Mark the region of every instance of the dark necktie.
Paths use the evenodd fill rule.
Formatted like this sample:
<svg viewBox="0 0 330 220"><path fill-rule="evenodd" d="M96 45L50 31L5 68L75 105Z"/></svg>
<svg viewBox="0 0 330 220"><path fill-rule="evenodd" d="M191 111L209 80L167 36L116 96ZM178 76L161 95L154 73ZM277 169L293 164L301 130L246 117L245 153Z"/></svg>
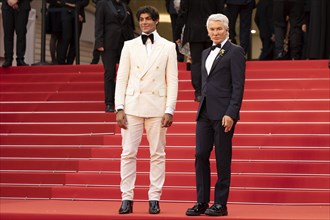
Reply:
<svg viewBox="0 0 330 220"><path fill-rule="evenodd" d="M143 35L145 34L141 35L143 44L145 44L148 38L150 38L150 39L153 45L154 41L154 36L152 33L148 35Z"/></svg>
<svg viewBox="0 0 330 220"><path fill-rule="evenodd" d="M219 44L211 46L211 50L213 50L218 47L219 48L221 48L221 44Z"/></svg>

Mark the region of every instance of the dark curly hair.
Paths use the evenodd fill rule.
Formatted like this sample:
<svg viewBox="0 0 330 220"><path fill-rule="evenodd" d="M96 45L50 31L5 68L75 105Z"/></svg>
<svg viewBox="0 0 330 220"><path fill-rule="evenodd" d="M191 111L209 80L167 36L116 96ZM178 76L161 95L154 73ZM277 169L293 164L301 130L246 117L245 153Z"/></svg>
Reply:
<svg viewBox="0 0 330 220"><path fill-rule="evenodd" d="M140 19L140 15L144 13L146 13L150 15L153 21L155 21L159 20L159 13L157 9L155 7L151 6L143 6L141 7L137 10L136 17L138 21Z"/></svg>

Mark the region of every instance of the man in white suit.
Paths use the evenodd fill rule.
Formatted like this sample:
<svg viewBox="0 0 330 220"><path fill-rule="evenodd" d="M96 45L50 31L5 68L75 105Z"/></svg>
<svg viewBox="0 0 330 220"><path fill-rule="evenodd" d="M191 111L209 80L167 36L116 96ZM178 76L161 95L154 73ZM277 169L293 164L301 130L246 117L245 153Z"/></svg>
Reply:
<svg viewBox="0 0 330 220"><path fill-rule="evenodd" d="M175 44L163 38L157 33L156 28L159 21L159 14L156 8L149 6L145 6L138 9L136 14L142 34L141 36L129 41L126 41L122 50L117 77L115 96L116 114L117 125L122 129L121 180L120 186L122 194L122 203L118 213L125 214L133 212L133 202L136 173L136 157L143 133L144 128L145 128L150 147L150 187L148 192L149 204L149 214L158 214L160 211L159 202L165 178L165 152L164 150L166 142L165 138L167 127L171 126L177 99L178 87L178 81L177 58Z"/></svg>

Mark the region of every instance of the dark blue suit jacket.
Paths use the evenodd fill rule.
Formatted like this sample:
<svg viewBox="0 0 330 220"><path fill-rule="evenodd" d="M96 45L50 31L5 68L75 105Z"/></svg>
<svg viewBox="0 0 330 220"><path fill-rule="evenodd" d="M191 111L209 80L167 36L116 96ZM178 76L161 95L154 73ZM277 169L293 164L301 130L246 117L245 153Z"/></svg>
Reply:
<svg viewBox="0 0 330 220"><path fill-rule="evenodd" d="M207 113L210 120L221 120L224 115L227 115L236 121L240 119L239 113L241 106L243 97L245 78L245 54L243 48L234 44L229 41L227 41L223 47L223 54L218 56L220 57L215 60L209 74L207 72L205 66L205 62L211 50L210 47L202 52L202 68L201 72L202 76L202 99L200 103L196 119L198 119L201 108L206 100Z"/></svg>

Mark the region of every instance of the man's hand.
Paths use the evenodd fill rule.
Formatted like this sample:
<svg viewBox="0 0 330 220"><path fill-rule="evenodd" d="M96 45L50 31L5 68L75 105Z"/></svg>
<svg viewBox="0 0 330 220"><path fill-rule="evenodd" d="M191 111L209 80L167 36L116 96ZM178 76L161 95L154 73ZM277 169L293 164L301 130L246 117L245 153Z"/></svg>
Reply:
<svg viewBox="0 0 330 220"><path fill-rule="evenodd" d="M13 7L15 9L19 6L16 4L18 4L18 0L8 0L7 2L10 7ZM14 7L17 7L15 8Z"/></svg>
<svg viewBox="0 0 330 220"><path fill-rule="evenodd" d="M65 3L65 5L69 7L74 8L76 7L76 4L69 3Z"/></svg>
<svg viewBox="0 0 330 220"><path fill-rule="evenodd" d="M127 120L126 115L124 111L125 110L121 110L117 112L116 115L116 120L117 124L120 128L127 129Z"/></svg>
<svg viewBox="0 0 330 220"><path fill-rule="evenodd" d="M83 20L83 17L80 15L78 15L80 23L81 22L82 24Z"/></svg>
<svg viewBox="0 0 330 220"><path fill-rule="evenodd" d="M171 114L165 113L163 117L162 118L162 122L161 120L162 126L163 127L170 127L172 124L173 120L173 116Z"/></svg>
<svg viewBox="0 0 330 220"><path fill-rule="evenodd" d="M100 52L103 52L104 50L104 48L102 47L100 47L96 49Z"/></svg>
<svg viewBox="0 0 330 220"><path fill-rule="evenodd" d="M229 132L231 130L234 123L234 120L229 116L225 115L222 119L222 126L225 127L225 132Z"/></svg>

